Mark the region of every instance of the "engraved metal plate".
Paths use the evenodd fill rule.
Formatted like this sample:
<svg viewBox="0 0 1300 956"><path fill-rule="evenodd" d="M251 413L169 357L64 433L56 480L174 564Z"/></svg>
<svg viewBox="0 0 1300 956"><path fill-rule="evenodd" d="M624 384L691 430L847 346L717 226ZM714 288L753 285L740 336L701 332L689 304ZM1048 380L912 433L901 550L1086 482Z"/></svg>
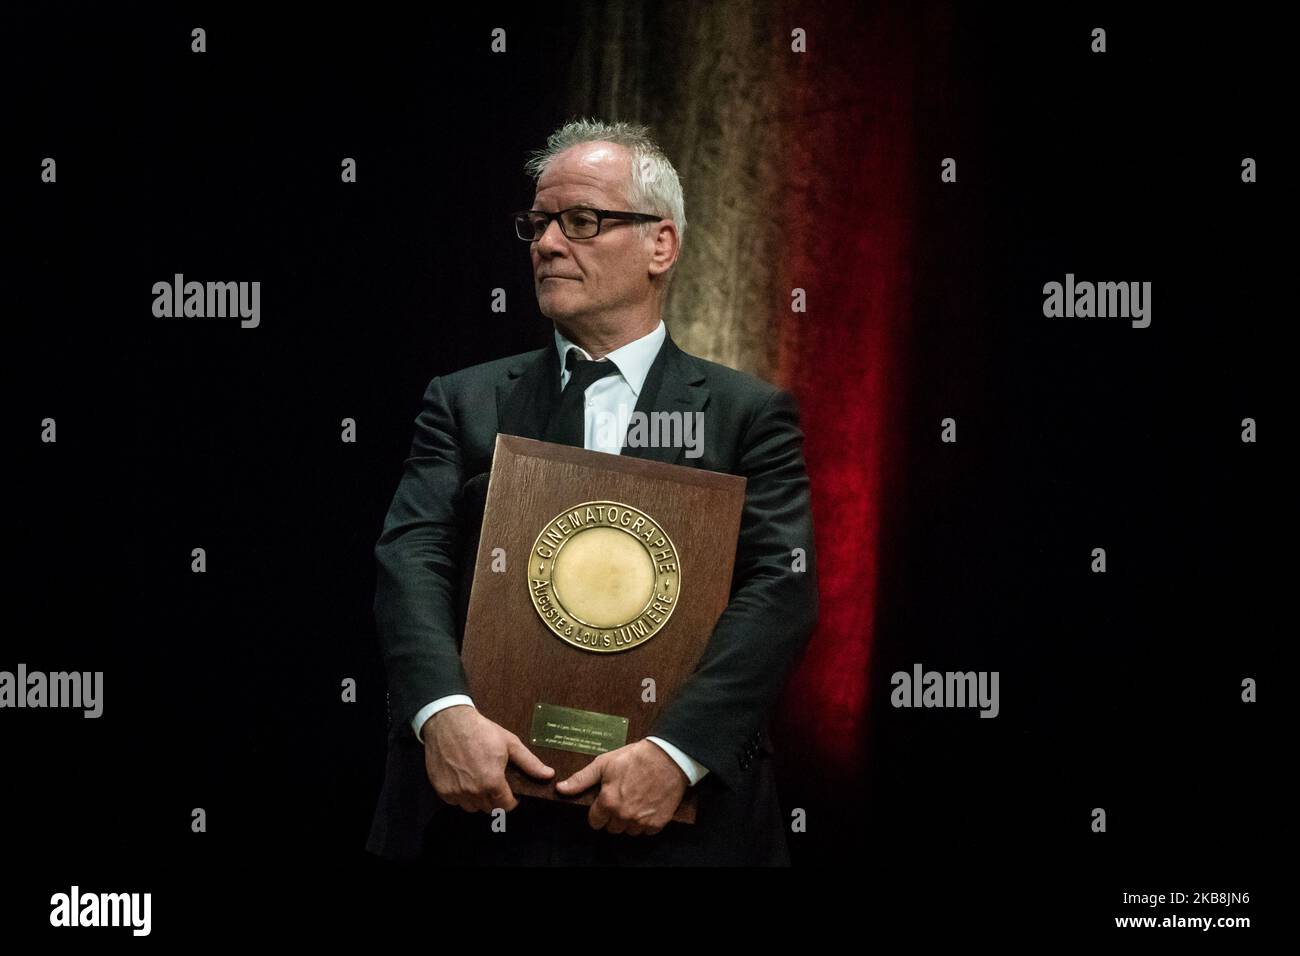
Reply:
<svg viewBox="0 0 1300 956"><path fill-rule="evenodd" d="M614 501L592 501L578 504L556 516L541 531L529 556L528 585L533 606L551 631L572 646L595 652L616 653L639 646L663 629L679 600L680 564L675 546L661 525L640 509Z"/></svg>
<svg viewBox="0 0 1300 956"><path fill-rule="evenodd" d="M531 730L531 744L583 754L599 754L625 746L627 738L628 719L594 712L538 702L534 709Z"/></svg>

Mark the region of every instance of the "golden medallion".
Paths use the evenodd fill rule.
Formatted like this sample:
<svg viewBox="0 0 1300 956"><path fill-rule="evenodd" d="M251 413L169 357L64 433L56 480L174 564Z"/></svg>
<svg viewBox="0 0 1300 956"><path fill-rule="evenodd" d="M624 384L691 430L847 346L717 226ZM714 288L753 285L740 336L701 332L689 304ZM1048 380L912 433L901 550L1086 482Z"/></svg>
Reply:
<svg viewBox="0 0 1300 956"><path fill-rule="evenodd" d="M573 506L556 516L540 532L529 557L528 586L533 605L548 628L567 643L584 650L606 653L623 652L646 642L663 628L679 600L680 564L675 546L662 526L640 509L614 501L591 501Z"/></svg>

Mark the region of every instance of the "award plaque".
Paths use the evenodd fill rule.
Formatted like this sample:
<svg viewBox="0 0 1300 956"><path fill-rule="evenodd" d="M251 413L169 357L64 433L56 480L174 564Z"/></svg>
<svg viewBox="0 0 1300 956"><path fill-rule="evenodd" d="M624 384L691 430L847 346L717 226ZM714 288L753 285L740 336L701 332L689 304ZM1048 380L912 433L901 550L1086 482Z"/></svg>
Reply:
<svg viewBox="0 0 1300 956"><path fill-rule="evenodd" d="M556 793L554 786L599 755L650 735L654 720L698 662L717 621L728 603L746 482L743 477L501 434L497 435L465 624L462 658L474 703L482 714L512 732L557 773L550 781L538 781L509 764L506 778L516 794L586 805L593 803L598 786L571 798ZM693 824L696 811L695 790L689 788L673 819Z"/></svg>

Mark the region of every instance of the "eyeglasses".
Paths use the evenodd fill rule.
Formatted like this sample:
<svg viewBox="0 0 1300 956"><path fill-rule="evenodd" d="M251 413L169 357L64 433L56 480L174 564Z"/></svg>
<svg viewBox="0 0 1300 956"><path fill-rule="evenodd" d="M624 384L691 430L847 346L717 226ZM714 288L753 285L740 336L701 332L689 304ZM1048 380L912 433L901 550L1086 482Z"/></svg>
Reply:
<svg viewBox="0 0 1300 956"><path fill-rule="evenodd" d="M649 222L662 221L665 217L650 214L589 208L578 206L552 213L536 210L527 210L516 213L513 217L517 236L524 241L533 242L539 240L553 219L558 219L562 233L569 239L591 239L599 234L603 220L610 219Z"/></svg>

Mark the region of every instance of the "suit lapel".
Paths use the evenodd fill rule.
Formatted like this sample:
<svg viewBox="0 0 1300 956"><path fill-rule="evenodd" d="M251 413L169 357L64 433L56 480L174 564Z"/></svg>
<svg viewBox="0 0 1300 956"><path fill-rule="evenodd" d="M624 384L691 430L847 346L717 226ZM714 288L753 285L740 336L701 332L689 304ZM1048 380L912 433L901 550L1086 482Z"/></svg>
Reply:
<svg viewBox="0 0 1300 956"><path fill-rule="evenodd" d="M506 377L496 386L499 432L540 440L560 399L558 351L551 345L537 352L525 354L507 369ZM666 335L640 391L635 410L648 425L654 412L681 413L683 419L704 409L709 399L709 389L704 385L705 377L689 356L678 348L670 335ZM682 463L685 447L628 446L625 441L621 454L673 464ZM694 465L699 459L685 459Z"/></svg>
<svg viewBox="0 0 1300 956"><path fill-rule="evenodd" d="M552 345L539 351L521 356L518 361L507 369L506 378L497 384L496 391L498 418L498 432L541 440L554 409L558 407L560 395L559 377L560 372L556 348Z"/></svg>

